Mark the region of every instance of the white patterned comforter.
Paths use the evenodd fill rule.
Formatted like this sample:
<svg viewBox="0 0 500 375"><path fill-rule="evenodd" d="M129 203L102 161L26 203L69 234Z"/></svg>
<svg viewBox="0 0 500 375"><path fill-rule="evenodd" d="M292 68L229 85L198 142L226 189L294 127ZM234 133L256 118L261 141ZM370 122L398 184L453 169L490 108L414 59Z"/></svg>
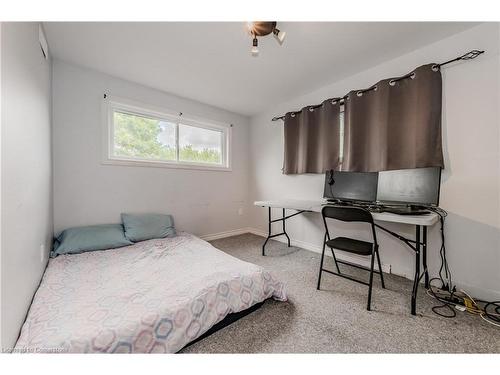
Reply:
<svg viewBox="0 0 500 375"><path fill-rule="evenodd" d="M174 238L151 240L117 249L62 256L50 260L23 327L14 351L23 352L127 352L141 353L158 352L174 353L204 333L228 314L244 310L270 297L283 301L287 300L284 285L260 267L237 259L215 248L207 242L187 233L180 233Z"/></svg>

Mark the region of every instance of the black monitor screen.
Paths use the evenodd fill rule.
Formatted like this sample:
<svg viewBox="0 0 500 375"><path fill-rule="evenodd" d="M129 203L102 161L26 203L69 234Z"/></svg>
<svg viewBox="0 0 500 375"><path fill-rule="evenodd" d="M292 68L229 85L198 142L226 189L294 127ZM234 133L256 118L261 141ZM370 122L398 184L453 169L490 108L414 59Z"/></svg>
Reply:
<svg viewBox="0 0 500 375"><path fill-rule="evenodd" d="M428 205L439 205L439 199L441 168L436 167L427 168L405 169L379 172L377 194L377 201L384 203L398 203Z"/></svg>
<svg viewBox="0 0 500 375"><path fill-rule="evenodd" d="M331 172L327 171L325 177L324 197L331 200L340 200L375 202L377 193L377 186L378 172L352 172L334 171L332 177ZM333 181L333 184L328 183Z"/></svg>

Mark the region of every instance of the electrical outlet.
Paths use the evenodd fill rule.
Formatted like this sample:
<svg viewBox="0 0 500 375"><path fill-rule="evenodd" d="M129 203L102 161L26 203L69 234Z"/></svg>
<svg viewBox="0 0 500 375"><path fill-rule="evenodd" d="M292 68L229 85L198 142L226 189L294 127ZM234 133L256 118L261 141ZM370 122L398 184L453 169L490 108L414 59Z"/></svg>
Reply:
<svg viewBox="0 0 500 375"><path fill-rule="evenodd" d="M238 215L242 216L243 214L243 209L241 206L238 210Z"/></svg>
<svg viewBox="0 0 500 375"><path fill-rule="evenodd" d="M40 247L40 260L42 263L45 259L45 255L46 251L45 251L46 249L44 244L41 244Z"/></svg>

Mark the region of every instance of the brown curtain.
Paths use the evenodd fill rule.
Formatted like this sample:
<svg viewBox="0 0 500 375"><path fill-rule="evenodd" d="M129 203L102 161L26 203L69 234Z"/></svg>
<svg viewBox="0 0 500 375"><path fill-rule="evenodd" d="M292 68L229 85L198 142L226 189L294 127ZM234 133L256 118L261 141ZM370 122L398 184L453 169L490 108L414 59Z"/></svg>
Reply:
<svg viewBox="0 0 500 375"><path fill-rule="evenodd" d="M285 115L284 126L284 157L283 174L322 173L330 169L337 169L339 161L339 144L340 140L339 136L340 130L339 126L340 106L339 100L329 99L323 102L320 106L309 106L304 108L299 112L290 112Z"/></svg>
<svg viewBox="0 0 500 375"><path fill-rule="evenodd" d="M371 91L351 91L345 100L344 127L344 155L342 165L342 171L376 171L438 166L443 167L441 132L442 79L440 70L432 70L433 64L427 64L416 69L403 79L388 79L378 82Z"/></svg>

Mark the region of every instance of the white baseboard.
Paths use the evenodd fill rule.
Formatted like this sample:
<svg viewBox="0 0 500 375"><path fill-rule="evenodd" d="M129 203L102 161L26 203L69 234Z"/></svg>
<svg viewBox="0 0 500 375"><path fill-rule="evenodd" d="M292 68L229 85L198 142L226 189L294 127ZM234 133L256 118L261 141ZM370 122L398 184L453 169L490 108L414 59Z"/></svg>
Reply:
<svg viewBox="0 0 500 375"><path fill-rule="evenodd" d="M267 237L267 233L258 229L248 227L250 228L244 228L212 234L200 236L200 238L206 241L210 241L239 235L249 233L263 237ZM338 252L340 253L336 254L338 259L367 267L370 266L369 260L364 257ZM322 253L322 247L317 246L303 241L292 239L291 237L291 245L297 247L318 253ZM386 264L382 264L382 270L387 273L391 273L391 266ZM286 237L284 236L272 238L283 243L287 243ZM331 257L331 253L327 252L326 255Z"/></svg>
<svg viewBox="0 0 500 375"><path fill-rule="evenodd" d="M354 254L349 254L341 252L336 252L337 259L366 267L370 267L370 262L367 258L362 256L358 256ZM315 245L307 242L294 239L290 238L291 245L297 247L301 248L321 254L322 250L322 246ZM263 237L267 237L267 232L254 228L248 228L248 232ZM387 273L391 273L391 265L382 263L382 270ZM287 244L287 240L285 236L280 236L273 239ZM325 252L326 255L332 257L331 252Z"/></svg>
<svg viewBox="0 0 500 375"><path fill-rule="evenodd" d="M500 300L500 291L493 290L489 289L481 288L454 280L456 283L457 289L463 289L473 296L487 300ZM408 279L413 281L413 272L412 268L395 270L390 264L382 263L382 270L387 273L391 273ZM349 262L364 266L369 268L369 260L364 257L337 252L336 253L337 258ZM315 252L320 253L322 252L322 247L309 243L291 238L291 245ZM254 228L248 228L248 232L263 237L267 237L267 232ZM272 239L285 243L288 242L287 241L285 236L280 236ZM325 253L331 257L331 253L327 252Z"/></svg>
<svg viewBox="0 0 500 375"><path fill-rule="evenodd" d="M202 239L206 241L210 241L218 239L230 237L239 235L247 233L251 233L251 232L250 228L239 228L241 229L237 229L218 233L199 236Z"/></svg>
<svg viewBox="0 0 500 375"><path fill-rule="evenodd" d="M199 237L205 240L209 241L249 233L263 237L267 237L267 232L255 228L249 227L201 236ZM487 300L500 300L500 291L484 289L458 282L457 280L457 289L464 289L472 295ZM362 266L369 267L369 260L365 257L353 255L345 253L337 252L336 254L338 259L348 262L354 263ZM412 280L413 278L413 274L410 268L403 270L393 270L391 264L382 263L382 270L387 273L391 273ZM322 249L320 246L291 238L291 245L297 247L318 253L322 253ZM287 241L285 236L280 236L272 239L286 244ZM330 252L326 252L327 256L331 256Z"/></svg>

